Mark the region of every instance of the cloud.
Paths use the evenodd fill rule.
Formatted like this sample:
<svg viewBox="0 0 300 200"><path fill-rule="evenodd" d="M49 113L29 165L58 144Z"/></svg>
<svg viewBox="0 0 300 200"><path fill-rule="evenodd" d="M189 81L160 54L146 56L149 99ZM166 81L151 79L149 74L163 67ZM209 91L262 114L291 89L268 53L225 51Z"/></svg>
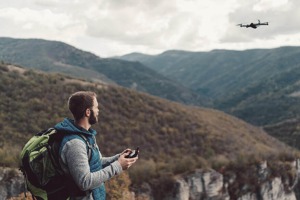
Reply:
<svg viewBox="0 0 300 200"><path fill-rule="evenodd" d="M28 38L29 37L63 41L82 49L104 56L123 54L138 51L152 54L171 49L180 49L193 51L208 50L219 48L228 48L226 49L257 47L261 46L262 41L272 46L290 43L290 35L298 38L300 14L299 10L300 2L296 0L216 0L99 0L92 1L76 0L61 1L57 0L29 0L23 1L11 0L2 2L0 6L0 14L1 36ZM255 22L258 20L270 22L270 26L254 29L239 28L235 24ZM294 41L299 40L293 37Z"/></svg>
<svg viewBox="0 0 300 200"><path fill-rule="evenodd" d="M251 42L259 39L264 40L272 40L277 37L285 35L298 33L300 31L300 27L298 25L300 22L299 4L297 0L290 1L284 0L276 1L264 0L260 0L250 4L243 4L233 12L229 14L229 20L232 26L229 27L224 35L220 40L222 42ZM262 23L265 21L269 22L269 26L264 27L262 26L256 29L237 28L233 26L239 23L248 24L252 22L257 22L257 19L260 19Z"/></svg>
<svg viewBox="0 0 300 200"><path fill-rule="evenodd" d="M120 44L143 45L162 50L171 48L184 49L189 49L205 47L205 43L217 41L214 37L218 37L224 30L223 24L227 20L226 15L234 4L228 4L228 2L236 2L232 0L227 0L227 4L220 1L216 0L219 4L217 8L214 1L179 0L171 2L166 0L156 1L145 0L147 1L140 1L126 0L119 3L114 0L112 1L103 1L101 5L92 11L94 18L87 21L87 34L92 37L106 39L120 42Z"/></svg>
<svg viewBox="0 0 300 200"><path fill-rule="evenodd" d="M77 33L84 28L80 22L73 19L70 15L61 13L53 13L50 9L38 10L26 8L0 8L0 23L1 27L6 27L3 30L2 34L6 33L9 37L29 37L53 39L58 39L65 37L72 37L72 33Z"/></svg>
<svg viewBox="0 0 300 200"><path fill-rule="evenodd" d="M86 15L93 15L93 17L86 21L87 27L87 34L96 38L104 38L125 43L133 44L150 45L157 41L157 39L167 31L170 21L172 17L170 13L176 8L166 3L168 1L160 1L160 6L155 5L156 1L153 1L153 5L148 1L137 1L127 0L120 4L116 3L117 1L111 0L113 1L105 1L96 9L92 10Z"/></svg>
<svg viewBox="0 0 300 200"><path fill-rule="evenodd" d="M280 9L284 9L285 6L289 3L288 0L275 0L277 1L269 0L260 0L258 3L253 6L253 10L256 11L263 11L272 10L270 9L274 10L275 8L275 10Z"/></svg>

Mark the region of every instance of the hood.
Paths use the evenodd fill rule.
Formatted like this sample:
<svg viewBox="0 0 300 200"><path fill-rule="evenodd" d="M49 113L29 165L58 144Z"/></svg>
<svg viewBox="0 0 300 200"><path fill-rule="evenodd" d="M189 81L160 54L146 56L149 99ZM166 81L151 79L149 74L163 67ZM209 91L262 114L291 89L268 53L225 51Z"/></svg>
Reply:
<svg viewBox="0 0 300 200"><path fill-rule="evenodd" d="M91 128L89 130L85 130L85 129L76 125L75 124L74 120L67 118L66 117L63 121L55 125L54 127L56 130L71 134L78 134L78 133L90 135L95 135L97 134L95 130Z"/></svg>

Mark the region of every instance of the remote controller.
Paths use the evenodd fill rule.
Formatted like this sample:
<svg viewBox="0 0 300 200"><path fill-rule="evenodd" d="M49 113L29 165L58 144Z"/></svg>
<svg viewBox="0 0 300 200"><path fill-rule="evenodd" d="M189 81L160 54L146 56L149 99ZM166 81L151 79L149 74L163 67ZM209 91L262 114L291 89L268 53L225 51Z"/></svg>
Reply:
<svg viewBox="0 0 300 200"><path fill-rule="evenodd" d="M137 147L135 151L134 149L129 155L125 156L125 158L133 158L137 156L139 152L139 147Z"/></svg>

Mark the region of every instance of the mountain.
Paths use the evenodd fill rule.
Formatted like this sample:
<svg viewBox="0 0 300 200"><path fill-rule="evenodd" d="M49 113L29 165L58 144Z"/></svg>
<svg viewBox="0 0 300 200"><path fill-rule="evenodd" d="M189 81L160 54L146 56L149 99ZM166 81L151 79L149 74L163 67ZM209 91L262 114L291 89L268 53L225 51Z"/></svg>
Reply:
<svg viewBox="0 0 300 200"><path fill-rule="evenodd" d="M135 53L126 55L119 57L121 59L133 61L138 61L153 69L154 69L166 76L174 79L197 92L201 94L205 94L213 99L221 99L231 93L244 88L248 86L289 70L300 67L300 47L279 47L281 48L269 49L254 49L242 51L222 50L215 50L208 52L192 52L171 50L158 55L147 55Z"/></svg>
<svg viewBox="0 0 300 200"><path fill-rule="evenodd" d="M299 118L295 118L293 119L285 120L275 124L268 125L263 127L266 132L275 138L276 138L295 148L300 149L300 129L299 131L300 124L300 120Z"/></svg>
<svg viewBox="0 0 300 200"><path fill-rule="evenodd" d="M50 42L45 40L33 39L22 39L4 38L0 37L0 59L6 62L16 64L35 69L37 69L48 72L58 72L73 76L78 77L85 79L94 80L100 82L111 83L115 83L105 76L105 75L93 70L79 66L78 65L80 62L77 55L82 55L84 60L94 60L99 58L94 55L80 50L78 50L73 47L63 43L59 42ZM68 58L72 58L73 63L68 63ZM67 58L63 58L66 56Z"/></svg>
<svg viewBox="0 0 300 200"><path fill-rule="evenodd" d="M117 153L128 147L140 147L139 161L129 172L133 184L146 182L155 188L166 188L169 181L168 176L172 176L199 168L221 167L236 162L240 165L265 159L284 159L298 153L269 135L261 129L220 111L184 105L122 87L85 81L58 74L50 74L2 63L0 67L0 159L0 165L13 166L17 165L17 158L21 148L33 134L52 126L66 117L71 117L66 104L69 95L76 91L83 90L91 90L97 93L100 106L100 122L93 127L99 133L96 137L102 152L105 156Z"/></svg>
<svg viewBox="0 0 300 200"><path fill-rule="evenodd" d="M283 121L299 117L300 113L300 102L299 87L300 67L298 68L294 68L273 76L262 81L253 84L224 98L215 102L215 107L240 118L244 119L250 123L262 126L263 125L271 125Z"/></svg>
<svg viewBox="0 0 300 200"><path fill-rule="evenodd" d="M131 62L115 59L105 59L88 52L80 50L67 44L61 42L36 39L22 39L0 38L0 60L19 65L50 72L57 72L80 78L97 82L114 83L125 87L134 89L171 100L192 105L196 105L207 106L211 104L210 100L201 96L175 81L169 79L151 69L146 67L140 63L136 62Z"/></svg>
<svg viewBox="0 0 300 200"><path fill-rule="evenodd" d="M120 58L133 61L137 60L167 76L171 77L184 84L194 90L207 95L213 99L213 107L219 109L255 125L259 126L277 123L283 120L294 118L299 116L300 110L299 103L300 59L300 47L282 47L273 49L255 49L243 51L217 50L205 52L168 51L158 55L153 56L135 53L124 56Z"/></svg>

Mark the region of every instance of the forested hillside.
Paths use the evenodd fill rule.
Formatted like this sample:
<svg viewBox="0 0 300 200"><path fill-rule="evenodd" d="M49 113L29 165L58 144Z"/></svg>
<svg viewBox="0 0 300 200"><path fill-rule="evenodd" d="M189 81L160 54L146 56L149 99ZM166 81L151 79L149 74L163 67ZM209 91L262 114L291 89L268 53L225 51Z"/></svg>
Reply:
<svg viewBox="0 0 300 200"><path fill-rule="evenodd" d="M122 59L133 61L139 61L147 66L152 68L166 76L171 77L183 84L194 90L207 95L215 99L219 100L231 93L242 89L253 84L264 80L292 69L299 68L300 66L300 47L279 47L281 48L269 49L254 49L242 51L224 50L215 50L207 52L167 51L161 54L152 56L141 54L131 54L120 57Z"/></svg>
<svg viewBox="0 0 300 200"><path fill-rule="evenodd" d="M236 118L219 111L183 105L121 87L83 81L57 74L46 74L2 63L0 67L0 161L2 166L17 166L17 158L21 148L30 137L41 130L51 127L65 117L71 117L67 108L67 100L70 94L79 90L91 90L97 92L100 105L100 123L93 127L98 131L97 140L103 155L111 155L119 152L128 147L133 148L140 146L139 161L129 172L133 184L139 184L146 181L157 191L157 195L162 195L175 174L184 173L199 168L213 168L217 169L235 163L241 165L251 162L257 162L263 159L285 159L293 157L298 153L267 134L262 130Z"/></svg>
<svg viewBox="0 0 300 200"><path fill-rule="evenodd" d="M256 49L241 51L219 50L215 50L208 52L168 51L158 55L153 56L140 54L136 53L123 56L121 58L132 61L137 60L167 76L171 77L193 89L212 98L214 103L214 108L221 110L244 120L252 124L261 126L266 125L270 125L281 121L299 117L300 109L299 99L300 47L282 47L273 49Z"/></svg>
<svg viewBox="0 0 300 200"><path fill-rule="evenodd" d="M300 67L298 67L266 79L263 81L253 84L250 86L234 93L220 100L215 102L215 107L247 121L252 124L259 125L270 125L291 119L299 118L300 114L300 94L299 96Z"/></svg>
<svg viewBox="0 0 300 200"><path fill-rule="evenodd" d="M300 118L296 118L298 119L293 119L282 121L282 122L270 125L264 127L265 132L266 131L272 136L278 139L295 148L296 148L300 149Z"/></svg>
<svg viewBox="0 0 300 200"><path fill-rule="evenodd" d="M0 57L7 62L20 64L31 68L35 68L46 71L56 71L79 77L84 80L91 80L95 82L111 84L118 84L133 89L171 100L191 105L210 107L221 110L258 126L268 125L299 116L299 99L297 94L298 90L300 49L296 47L284 47L273 49L257 49L242 51L216 50L209 52L168 51L158 55L153 56L136 53L120 57L135 62L129 62L116 59L104 59L88 52L83 51L61 42L32 39L22 39L0 38ZM146 67L142 63L153 68L156 72Z"/></svg>
<svg viewBox="0 0 300 200"><path fill-rule="evenodd" d="M162 75L138 62L130 62L111 58L109 59L101 58L93 54L76 48L62 42L37 39L24 39L0 38L0 60L14 64L16 64L30 68L37 69L48 72L57 72L62 73L83 79L96 82L115 83L122 86L140 91L171 100L192 105L199 105L206 106L211 105L210 100L199 95L181 84Z"/></svg>

